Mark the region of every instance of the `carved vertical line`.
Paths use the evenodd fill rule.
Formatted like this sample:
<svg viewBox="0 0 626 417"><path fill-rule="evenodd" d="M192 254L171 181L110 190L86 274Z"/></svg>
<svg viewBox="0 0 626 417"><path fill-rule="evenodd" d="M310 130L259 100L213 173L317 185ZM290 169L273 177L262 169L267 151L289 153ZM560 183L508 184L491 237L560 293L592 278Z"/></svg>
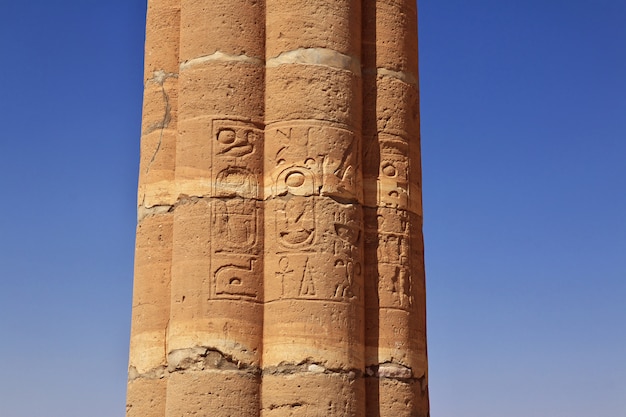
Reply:
<svg viewBox="0 0 626 417"><path fill-rule="evenodd" d="M143 108L138 197L138 221L136 241L131 335L130 342L129 377L127 396L127 417L161 417L165 414L166 366L166 335L170 311L170 295L173 219L167 208L173 203L172 193L175 174L178 89L178 42L180 18L180 0L149 0L147 9Z"/></svg>

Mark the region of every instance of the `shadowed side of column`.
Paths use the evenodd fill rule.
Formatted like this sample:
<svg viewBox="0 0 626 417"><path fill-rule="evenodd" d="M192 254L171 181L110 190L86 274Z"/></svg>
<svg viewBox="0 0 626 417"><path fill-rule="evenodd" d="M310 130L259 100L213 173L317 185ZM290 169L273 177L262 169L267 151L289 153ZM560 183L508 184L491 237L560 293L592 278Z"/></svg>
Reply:
<svg viewBox="0 0 626 417"><path fill-rule="evenodd" d="M366 343L365 354L367 401L367 415L373 417L428 416L425 298L422 225L417 46L417 8L414 0L364 0L363 48L364 64L364 145L365 257Z"/></svg>

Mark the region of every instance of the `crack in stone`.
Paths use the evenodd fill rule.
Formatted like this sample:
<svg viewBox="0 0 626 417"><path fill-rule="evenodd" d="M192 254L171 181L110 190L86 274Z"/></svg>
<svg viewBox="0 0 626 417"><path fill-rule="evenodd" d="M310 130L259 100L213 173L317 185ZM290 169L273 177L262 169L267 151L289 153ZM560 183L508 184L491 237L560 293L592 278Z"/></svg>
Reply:
<svg viewBox="0 0 626 417"><path fill-rule="evenodd" d="M331 368L325 367L324 365L308 360L296 364L281 362L279 365L267 367L262 370L262 375L291 375L301 373L326 374L333 375L344 375L348 377L348 379L353 380L362 376L363 375L362 371L355 369Z"/></svg>
<svg viewBox="0 0 626 417"><path fill-rule="evenodd" d="M147 207L144 205L138 206L137 215L137 222L139 223L147 217L166 213L172 211L173 207L172 205L158 205Z"/></svg>
<svg viewBox="0 0 626 417"><path fill-rule="evenodd" d="M260 369L256 366L236 360L230 355L224 353L214 348L204 347L195 347L193 348L173 350L168 355L168 362L167 371L170 373L192 371L217 370L222 371L245 371L256 375L260 374Z"/></svg>
<svg viewBox="0 0 626 417"><path fill-rule="evenodd" d="M147 128L144 134L148 134L158 129L160 129L159 139L155 150L146 168L146 173L148 172L155 159L157 154L161 147L164 131L168 126L171 119L171 108L168 95L164 84L168 78L178 78L178 74L172 73L167 73L162 70L154 71L154 77L148 81L151 82L155 82L160 86L165 106L163 120Z"/></svg>
<svg viewBox="0 0 626 417"><path fill-rule="evenodd" d="M167 373L166 365L162 365L143 373L140 373L135 366L130 366L128 373L128 380L129 382L133 381L137 379L147 379L152 380L157 379L161 379L165 377Z"/></svg>
<svg viewBox="0 0 626 417"><path fill-rule="evenodd" d="M292 410L306 405L306 403L298 401L298 402L291 403L287 404L271 404L267 407L262 408L264 409L269 410L283 409L287 408Z"/></svg>

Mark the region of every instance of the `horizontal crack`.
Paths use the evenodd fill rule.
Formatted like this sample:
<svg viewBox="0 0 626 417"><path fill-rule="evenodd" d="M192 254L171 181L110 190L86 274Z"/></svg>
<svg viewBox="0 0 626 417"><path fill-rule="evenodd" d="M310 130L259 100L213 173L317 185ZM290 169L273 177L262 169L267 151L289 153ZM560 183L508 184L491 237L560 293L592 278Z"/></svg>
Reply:
<svg viewBox="0 0 626 417"><path fill-rule="evenodd" d="M360 377L364 374L361 370L355 369L331 368L325 367L324 365L308 360L296 364L290 363L281 363L275 366L270 366L262 369L263 375L291 375L300 373L317 374L344 375L352 380Z"/></svg>
<svg viewBox="0 0 626 417"><path fill-rule="evenodd" d="M256 366L236 360L230 355L224 353L214 348L204 347L193 347L195 348L173 350L168 355L168 365L167 369L169 373L189 371L219 370L222 371L244 371L255 374L260 374L260 369Z"/></svg>
<svg viewBox="0 0 626 417"><path fill-rule="evenodd" d="M163 365L152 369L144 373L140 373L135 366L130 366L128 373L128 382L133 381L137 379L147 379L151 380L156 379L160 379L164 378L167 372L166 366Z"/></svg>

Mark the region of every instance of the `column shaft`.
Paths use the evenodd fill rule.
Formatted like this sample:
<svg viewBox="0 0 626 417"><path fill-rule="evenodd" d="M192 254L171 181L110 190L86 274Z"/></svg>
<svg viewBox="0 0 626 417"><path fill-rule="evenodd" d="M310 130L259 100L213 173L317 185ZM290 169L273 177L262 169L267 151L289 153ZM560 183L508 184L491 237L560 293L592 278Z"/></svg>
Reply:
<svg viewBox="0 0 626 417"><path fill-rule="evenodd" d="M363 352L363 230L361 164L361 119L362 107L360 62L361 0L320 0L292 1L267 0L265 171L265 299L263 352L262 416L313 415L364 415Z"/></svg>
<svg viewBox="0 0 626 417"><path fill-rule="evenodd" d="M364 170L365 230L366 355L367 415L373 417L428 416L425 317L425 296L423 255L417 54L417 8L414 0L364 0L364 34L363 45L364 67Z"/></svg>
<svg viewBox="0 0 626 417"><path fill-rule="evenodd" d="M177 120L179 23L180 19L180 0L152 0L147 3L144 91L138 197L138 220L136 242L132 320L129 362L129 379L127 397L127 417L161 417L165 414L166 369L166 335L169 318L173 219L170 209L173 202Z"/></svg>
<svg viewBox="0 0 626 417"><path fill-rule="evenodd" d="M262 207L264 84L264 1L230 0L182 0L180 43L180 91L179 130L176 157L176 180L179 194L174 213L174 233L171 311L168 338L168 368L171 373L167 389L167 417L196 414L214 416L259 415L260 366L263 313L263 212Z"/></svg>

